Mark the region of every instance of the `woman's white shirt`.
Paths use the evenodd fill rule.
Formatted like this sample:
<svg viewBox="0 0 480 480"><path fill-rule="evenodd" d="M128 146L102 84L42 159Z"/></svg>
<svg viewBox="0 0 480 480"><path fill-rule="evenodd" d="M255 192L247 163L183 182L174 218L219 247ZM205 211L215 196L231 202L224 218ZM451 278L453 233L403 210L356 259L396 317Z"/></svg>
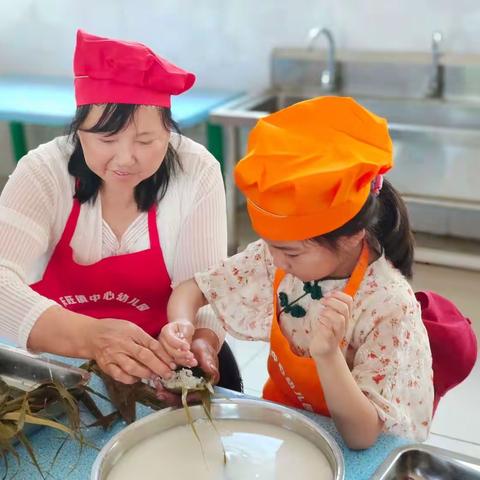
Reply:
<svg viewBox="0 0 480 480"><path fill-rule="evenodd" d="M67 137L59 137L29 152L22 158L6 185L0 197L0 336L7 337L25 349L29 334L38 317L55 302L36 293L28 285L41 279L54 249L62 234L73 203L74 179L68 172L68 161L73 148ZM166 194L158 204L157 223L164 260L173 286L214 265L226 256L227 241L225 195L219 163L204 147L188 138L172 133L171 143L178 152L181 168L171 179ZM102 216L101 201L83 204L71 244L76 262L83 264L91 264L110 256L136 252L149 248L147 213L142 213L136 218L119 241ZM223 339L224 334L209 307L199 311L198 325L212 329Z"/></svg>

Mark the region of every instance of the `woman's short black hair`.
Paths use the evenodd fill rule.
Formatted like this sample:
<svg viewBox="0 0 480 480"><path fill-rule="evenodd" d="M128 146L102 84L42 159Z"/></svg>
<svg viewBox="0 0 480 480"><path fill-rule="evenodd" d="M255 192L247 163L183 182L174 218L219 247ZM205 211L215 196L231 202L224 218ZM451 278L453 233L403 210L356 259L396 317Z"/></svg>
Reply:
<svg viewBox="0 0 480 480"><path fill-rule="evenodd" d="M68 171L76 180L75 197L82 203L95 200L103 181L90 169L86 163L82 147L78 137L78 130L94 133L106 133L112 135L117 133L130 124L139 105L135 104L120 104L108 103L105 107L97 123L88 129L82 129L81 126L87 117L93 105L84 105L77 108L75 116L68 129L68 134L73 142L74 148L68 163ZM169 144L164 158L158 170L150 177L139 183L135 188L134 195L139 211L148 211L152 205L162 199L166 192L170 179L181 166L178 155L173 146ZM173 119L169 108L159 107L150 107L157 109L164 125L167 130L180 133L179 127Z"/></svg>

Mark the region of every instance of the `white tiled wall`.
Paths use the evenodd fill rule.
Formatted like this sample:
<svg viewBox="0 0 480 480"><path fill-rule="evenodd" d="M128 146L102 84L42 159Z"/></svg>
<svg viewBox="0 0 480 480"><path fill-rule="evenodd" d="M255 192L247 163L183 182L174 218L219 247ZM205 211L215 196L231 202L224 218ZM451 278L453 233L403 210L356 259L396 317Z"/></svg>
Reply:
<svg viewBox="0 0 480 480"><path fill-rule="evenodd" d="M445 50L461 52L478 52L480 48L478 25L480 21L480 4L475 0L405 0L398 2L379 0L235 0L136 0L104 0L100 2L93 0L16 0L14 9L7 0L1 0L0 6L0 71L16 71L53 74L70 74L75 28L80 27L97 34L142 41L161 53L198 74L200 84L220 87L251 88L264 86L268 79L268 55L274 45L305 45L308 28L317 25L328 26L333 30L339 47L353 49L418 50L427 51L430 47L430 35L433 30L440 29L445 33Z"/></svg>

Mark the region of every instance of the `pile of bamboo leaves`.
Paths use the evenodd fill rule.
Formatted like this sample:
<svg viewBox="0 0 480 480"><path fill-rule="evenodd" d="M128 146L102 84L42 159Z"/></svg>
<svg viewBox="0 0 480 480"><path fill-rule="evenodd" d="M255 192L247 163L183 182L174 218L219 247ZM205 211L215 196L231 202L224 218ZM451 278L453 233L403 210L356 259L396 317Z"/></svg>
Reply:
<svg viewBox="0 0 480 480"><path fill-rule="evenodd" d="M89 412L95 417L95 421L86 427L99 426L108 430L119 418L129 424L136 420L136 402L157 410L168 406L156 397L156 389L141 382L131 385L126 385L116 381L101 371L97 364L91 361L81 367L99 376L104 383L108 396L102 394L85 385L81 385L69 390L59 382L51 381L42 384L32 392L24 392L10 386L0 379L0 455L3 459L6 468L2 480L6 480L8 473L8 459L10 454L20 463L20 456L17 450L19 444L23 445L42 478L45 478L38 462L33 448L25 432L25 427L29 424L52 428L67 435L53 458L52 467L66 441L70 438L79 442L81 447L86 446L96 448L85 440L82 431L83 426L81 422L79 404L83 403ZM183 386L179 392L188 422L200 444L203 454L203 447L188 406L187 397L189 393L198 392L206 416L216 430L211 414L211 399L213 392L212 384L207 378L199 387L192 389ZM92 394L113 404L114 411L106 415L102 413L93 399ZM48 407L54 404L59 404L66 417L65 421L61 422L56 418L52 418ZM224 450L224 463L227 457Z"/></svg>
<svg viewBox="0 0 480 480"><path fill-rule="evenodd" d="M95 418L96 422L86 427L99 426L109 429L118 418L130 423L135 420L135 406L137 401L156 409L166 406L156 398L154 389L144 384L124 385L115 381L101 371L95 362L88 362L83 368L98 375L104 381L108 396L103 395L86 385L81 385L68 389L58 381L45 382L31 392L24 392L8 385L0 377L0 456L3 460L5 469L2 480L7 478L9 471L8 459L12 456L20 463L18 448L22 444L41 477L45 479L45 474L40 467L34 450L25 430L30 425L34 425L52 428L66 434L65 438L53 457L52 466L53 466L67 440L72 439L78 441L81 448L85 446L96 448L85 440L82 430L85 426L81 423L79 406L81 402ZM93 399L92 394L112 403L115 410L106 416L102 413ZM59 421L58 416L64 416L63 421Z"/></svg>
<svg viewBox="0 0 480 480"><path fill-rule="evenodd" d="M44 383L31 392L24 392L10 386L0 379L0 448L5 467L3 479L7 478L9 469L8 460L10 453L19 463L20 459L17 449L18 443L24 446L31 460L43 478L44 477L31 444L25 433L26 425L38 425L52 428L67 434L67 438L77 439L83 446L84 442L80 427L80 417L78 403L74 396L62 384L55 382ZM62 423L53 418L49 418L46 407L57 402L61 404L63 410L66 414L66 422ZM58 456L58 451L54 458ZM64 446L63 442L60 448Z"/></svg>

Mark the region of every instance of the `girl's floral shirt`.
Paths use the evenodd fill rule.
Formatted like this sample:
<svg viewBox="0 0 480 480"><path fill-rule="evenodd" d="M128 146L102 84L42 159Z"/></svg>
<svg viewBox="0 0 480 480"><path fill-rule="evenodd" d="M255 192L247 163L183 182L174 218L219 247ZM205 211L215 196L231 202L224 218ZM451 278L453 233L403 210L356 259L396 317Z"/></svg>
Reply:
<svg viewBox="0 0 480 480"><path fill-rule="evenodd" d="M427 333L421 318L420 307L407 280L382 256L370 265L355 297L352 317L346 332L342 350L352 375L362 391L372 402L384 424L384 431L421 441L426 439L431 422L433 405L433 378L431 353ZM274 265L265 242L258 240L239 253L206 272L196 274L195 279L226 331L238 339L269 341L272 322ZM280 314L279 322L283 333L290 343L292 350L299 356L308 357L310 341L312 337L311 323L323 307L321 303L308 295L297 302L307 311L304 317L296 318L285 312ZM279 286L278 292L285 292L290 300L298 298L304 293L302 280L287 274ZM324 280L319 283L323 293L344 288L347 279Z"/></svg>

